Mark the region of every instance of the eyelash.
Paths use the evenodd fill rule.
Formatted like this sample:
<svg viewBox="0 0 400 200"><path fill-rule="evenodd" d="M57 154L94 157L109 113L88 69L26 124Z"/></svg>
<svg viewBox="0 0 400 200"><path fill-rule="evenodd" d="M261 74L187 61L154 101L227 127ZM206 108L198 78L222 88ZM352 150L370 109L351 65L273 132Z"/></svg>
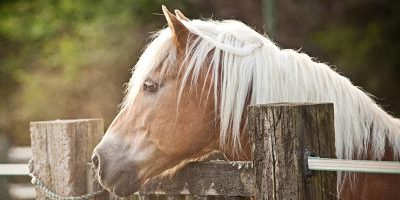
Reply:
<svg viewBox="0 0 400 200"><path fill-rule="evenodd" d="M143 84L143 90L150 92L154 92L158 90L159 86L158 85L155 81L149 80L145 80Z"/></svg>

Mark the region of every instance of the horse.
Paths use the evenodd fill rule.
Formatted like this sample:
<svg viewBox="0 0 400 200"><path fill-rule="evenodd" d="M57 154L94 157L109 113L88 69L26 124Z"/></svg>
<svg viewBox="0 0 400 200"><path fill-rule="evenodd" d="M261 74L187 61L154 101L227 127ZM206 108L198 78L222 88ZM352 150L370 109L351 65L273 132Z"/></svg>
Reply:
<svg viewBox="0 0 400 200"><path fill-rule="evenodd" d="M127 196L139 190L146 181L158 175L171 173L189 161L200 160L215 150L223 152L229 160L251 160L251 150L246 123L247 119L246 106L253 104L261 104L283 102L330 102L334 103L335 121L335 144L337 157L347 159L398 160L400 152L400 120L391 116L375 103L369 94L352 84L350 80L338 73L329 66L314 59L304 53L289 49L281 49L266 36L262 35L243 23L235 20L190 20L177 9L173 15L164 5L162 9L168 26L154 34L151 41L145 49L134 68L118 113L93 153L92 161L100 184L106 189L120 196ZM389 199L400 198L400 175L357 174L354 180L339 178L339 199Z"/></svg>

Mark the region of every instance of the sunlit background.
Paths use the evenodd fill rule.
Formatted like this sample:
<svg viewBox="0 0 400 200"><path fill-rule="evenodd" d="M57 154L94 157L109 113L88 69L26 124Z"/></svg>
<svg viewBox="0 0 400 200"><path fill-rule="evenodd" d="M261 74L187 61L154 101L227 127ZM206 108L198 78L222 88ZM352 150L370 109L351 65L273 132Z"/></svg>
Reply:
<svg viewBox="0 0 400 200"><path fill-rule="evenodd" d="M59 0L55 1L43 0L2 0L0 4L0 147L0 162L6 162L7 157L6 146L30 146L29 131L29 121L74 118L104 118L107 126L116 114L117 106L121 102L124 86L130 76L130 69L138 59L150 33L165 27L165 20L161 13L161 5L165 4L170 10L179 9L190 18L237 19L250 25L260 32L268 34L280 47L297 49L331 65L358 85L376 96L378 102L386 109L396 116L400 116L400 1L378 0L315 1L311 0L189 0L185 1L171 0L167 1L155 0L127 0L109 1ZM5 188L0 185L0 199L10 199ZM0 181L6 180L0 176Z"/></svg>

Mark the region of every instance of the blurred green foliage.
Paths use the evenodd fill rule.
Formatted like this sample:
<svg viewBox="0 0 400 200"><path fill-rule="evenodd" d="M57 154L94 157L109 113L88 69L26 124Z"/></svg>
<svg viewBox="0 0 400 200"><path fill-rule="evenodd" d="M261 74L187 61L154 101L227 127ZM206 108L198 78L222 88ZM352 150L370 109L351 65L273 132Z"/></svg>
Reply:
<svg viewBox="0 0 400 200"><path fill-rule="evenodd" d="M323 53L322 57L338 66L351 80L376 96L377 100L386 108L399 116L400 112L400 91L399 93L400 80L400 1L375 1L371 0L361 1L350 0L341 2L341 9L337 12L332 14L325 23L322 29L313 34L314 41Z"/></svg>

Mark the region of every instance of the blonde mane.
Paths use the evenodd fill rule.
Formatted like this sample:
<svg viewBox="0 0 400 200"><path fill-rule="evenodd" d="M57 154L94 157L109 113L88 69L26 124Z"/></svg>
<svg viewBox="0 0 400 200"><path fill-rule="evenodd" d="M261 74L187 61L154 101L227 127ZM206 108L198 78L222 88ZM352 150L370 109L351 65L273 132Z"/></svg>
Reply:
<svg viewBox="0 0 400 200"><path fill-rule="evenodd" d="M187 47L185 61L182 70L182 89L186 84L192 86L196 84L202 67L213 81L212 88L204 88L204 98L208 98L210 92L214 93L214 99L220 123L220 137L221 147L227 146L231 137L236 150L240 148L240 125L246 118L243 114L248 101L252 104L261 104L283 102L333 102L335 110L336 152L337 157L350 159L366 157L367 153L377 159L381 159L384 155L386 145L390 145L396 160L400 153L400 121L385 112L364 92L359 88L355 86L346 78L338 74L327 65L315 61L307 55L290 49L281 49L270 40L239 21L209 21L193 20L191 21L182 21L187 28L197 36ZM160 66L176 67L176 48L173 42L172 33L168 27L157 33L138 61L128 86L127 92L122 109L128 108L134 101L143 83L151 71Z"/></svg>

